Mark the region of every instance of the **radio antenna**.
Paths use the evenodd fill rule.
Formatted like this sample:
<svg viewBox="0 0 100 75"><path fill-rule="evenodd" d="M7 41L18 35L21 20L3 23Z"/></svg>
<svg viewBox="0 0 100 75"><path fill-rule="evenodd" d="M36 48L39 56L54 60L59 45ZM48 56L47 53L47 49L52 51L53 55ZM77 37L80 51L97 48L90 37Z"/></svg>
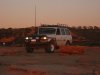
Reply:
<svg viewBox="0 0 100 75"><path fill-rule="evenodd" d="M35 10L34 8L35 14L34 20L35 19L34 25L35 23L35 29L36 27L37 22L36 24L37 21L37 16L36 12L37 14L36 2L35 0L34 1L34 6Z"/></svg>

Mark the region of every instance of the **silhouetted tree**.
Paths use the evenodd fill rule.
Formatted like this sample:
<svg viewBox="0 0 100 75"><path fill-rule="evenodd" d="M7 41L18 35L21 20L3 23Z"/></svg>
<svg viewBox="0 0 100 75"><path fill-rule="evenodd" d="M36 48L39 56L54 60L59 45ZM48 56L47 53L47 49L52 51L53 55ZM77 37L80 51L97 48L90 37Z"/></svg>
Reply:
<svg viewBox="0 0 100 75"><path fill-rule="evenodd" d="M89 26L88 29L94 29L94 27L93 26Z"/></svg>
<svg viewBox="0 0 100 75"><path fill-rule="evenodd" d="M83 29L88 29L87 26L83 26Z"/></svg>
<svg viewBox="0 0 100 75"><path fill-rule="evenodd" d="M99 27L95 26L94 25L94 29L100 29Z"/></svg>
<svg viewBox="0 0 100 75"><path fill-rule="evenodd" d="M82 29L82 26L78 26L77 29L80 29L78 30Z"/></svg>

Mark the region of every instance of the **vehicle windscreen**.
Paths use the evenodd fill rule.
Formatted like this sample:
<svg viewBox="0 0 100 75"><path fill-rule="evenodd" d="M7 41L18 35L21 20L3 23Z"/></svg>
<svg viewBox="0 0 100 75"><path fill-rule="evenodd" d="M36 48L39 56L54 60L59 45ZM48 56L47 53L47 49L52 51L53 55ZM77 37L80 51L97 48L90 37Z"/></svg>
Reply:
<svg viewBox="0 0 100 75"><path fill-rule="evenodd" d="M55 28L39 28L39 34L55 34L56 30Z"/></svg>

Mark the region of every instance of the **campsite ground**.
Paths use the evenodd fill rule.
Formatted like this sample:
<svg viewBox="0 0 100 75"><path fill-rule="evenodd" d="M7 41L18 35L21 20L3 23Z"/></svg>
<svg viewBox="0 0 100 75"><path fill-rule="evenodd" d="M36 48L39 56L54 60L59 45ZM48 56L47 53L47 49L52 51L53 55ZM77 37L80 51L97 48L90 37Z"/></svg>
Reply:
<svg viewBox="0 0 100 75"><path fill-rule="evenodd" d="M100 47L89 47L83 46L85 47L79 47L79 48L75 46L70 50L71 49L69 45L69 48L66 50L70 49L69 50L73 52L69 54L67 50L67 53L65 48L65 54L63 50L64 50L64 47L56 51L54 52L56 53L49 54L44 52L44 50L40 49L34 51L36 52L29 54L31 53L26 53L25 48L23 47L0 47L0 75L100 75ZM82 50L80 49L84 50L83 53L74 53L76 52L78 51L76 50ZM74 52L73 51L74 48Z"/></svg>

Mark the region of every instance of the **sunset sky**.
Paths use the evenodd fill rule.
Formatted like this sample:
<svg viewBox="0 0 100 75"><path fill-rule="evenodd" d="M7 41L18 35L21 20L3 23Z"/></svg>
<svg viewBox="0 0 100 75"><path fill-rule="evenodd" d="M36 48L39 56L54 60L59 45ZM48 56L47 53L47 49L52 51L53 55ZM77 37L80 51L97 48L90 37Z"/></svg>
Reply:
<svg viewBox="0 0 100 75"><path fill-rule="evenodd" d="M34 0L0 0L0 28L6 28L13 27L11 28L29 27L34 26L34 5L36 3L37 9L37 25L44 24L58 24L56 23L66 24L70 26L77 26L81 25L81 26L85 25L86 26L91 26L89 25L93 26L96 25L94 26L99 26L100 28L100 0L35 0L35 3L34 2Z"/></svg>

